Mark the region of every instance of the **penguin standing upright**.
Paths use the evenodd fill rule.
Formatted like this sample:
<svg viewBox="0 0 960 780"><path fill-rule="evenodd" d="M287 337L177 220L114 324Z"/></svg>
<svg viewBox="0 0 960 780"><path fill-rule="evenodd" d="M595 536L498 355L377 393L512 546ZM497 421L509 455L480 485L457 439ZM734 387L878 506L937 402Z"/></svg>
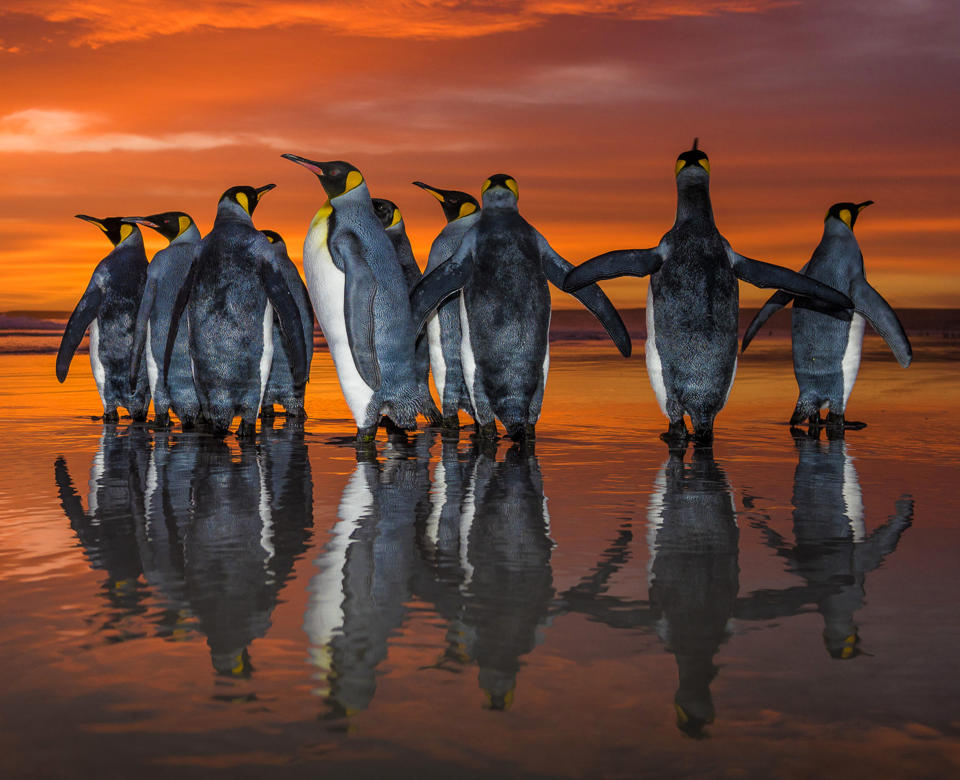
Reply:
<svg viewBox="0 0 960 780"><path fill-rule="evenodd" d="M142 366L130 382L130 370L137 315L147 278L147 262L140 228L119 217L100 219L85 215L76 215L78 219L90 222L102 230L114 248L96 267L86 290L69 318L59 348L56 361L56 373L59 382L64 383L73 356L89 326L90 333L89 352L94 378L103 406L103 422L118 422L118 407L125 407L136 421L145 421L150 399L147 372Z"/></svg>
<svg viewBox="0 0 960 780"><path fill-rule="evenodd" d="M551 308L548 280L559 286L571 267L517 211L518 185L512 177L499 173L487 179L482 188L483 207L479 221L464 236L455 255L425 276L411 294L415 319L421 328L428 315L446 298L460 291L461 352L465 378L482 436L490 438L496 437L495 417L500 419L512 439L532 438L540 413L549 364L548 336ZM616 309L597 286L592 285L574 295L598 317L623 355L630 355L630 337Z"/></svg>
<svg viewBox="0 0 960 780"><path fill-rule="evenodd" d="M687 439L684 414L690 415L697 441L712 441L714 419L727 401L736 370L739 302L738 278L759 287L778 287L793 294L808 297L833 308L849 308L853 305L847 296L826 285L782 267L749 259L735 252L716 228L709 194L710 164L706 154L699 150L695 138L692 149L679 155L675 168L678 202L675 224L653 249L612 251L598 256L569 272L563 288L572 291L599 280L626 275L638 276L651 275L646 306L646 367L661 410L670 421L664 439Z"/></svg>
<svg viewBox="0 0 960 780"><path fill-rule="evenodd" d="M290 154L281 155L317 175L328 197L311 222L304 244L304 270L313 307L328 345L346 401L357 424L358 442L372 442L381 415L387 415L397 427L413 430L422 402L415 371L415 335L406 285L396 253L375 212L362 173L351 164L343 161L318 162Z"/></svg>
<svg viewBox="0 0 960 780"><path fill-rule="evenodd" d="M407 234L401 212L393 202L385 199L372 198L374 209L394 247L409 291L413 289L423 275L417 263ZM432 425L439 425L443 420L429 389L430 354L427 339L420 339L416 345L415 354L416 374L422 400L422 412Z"/></svg>
<svg viewBox="0 0 960 780"><path fill-rule="evenodd" d="M886 341L901 366L908 367L912 360L912 347L894 311L865 278L862 253L852 230L859 213L874 201L860 203L843 202L832 205L825 216L823 237L801 273L848 294L854 305L854 312L822 312L804 299L795 300L792 317L792 338L794 371L799 387L799 397L790 422L794 426L808 419L811 425L820 425L820 409L828 408L827 425L844 427L846 406L859 369L865 318ZM769 317L789 303L794 297L786 292L776 292L764 305L749 325L743 339L742 352Z"/></svg>
<svg viewBox="0 0 960 780"><path fill-rule="evenodd" d="M427 336L429 344L430 361L444 419L444 427L459 428L458 411L462 409L473 415L473 408L463 375L461 360L461 339L459 301L455 299L443 302L427 321ZM447 223L433 242L429 251L426 273L430 273L455 253L464 235L480 219L480 205L474 197L462 191L439 189L416 180L413 184L427 191L439 201Z"/></svg>
<svg viewBox="0 0 960 780"><path fill-rule="evenodd" d="M213 228L203 240L196 259L178 295L171 322L164 358L164 376L168 374L181 314L189 302L190 351L198 395L203 413L219 437L225 435L235 414L240 413L241 423L236 435L243 437L253 436L262 397L268 380L273 354L273 313L276 308L286 338L291 344L294 382L305 382L306 360L302 321L270 241L254 227L251 216L263 194L276 186L271 184L256 189L248 186L232 186L220 198Z"/></svg>
<svg viewBox="0 0 960 780"><path fill-rule="evenodd" d="M192 218L187 213L174 211L133 218L127 220L155 229L171 243L157 252L147 268L147 281L137 317L130 376L138 377L145 346L148 376L154 404L155 424L159 427L170 426L169 410L171 406L185 430L192 429L200 414L200 403L196 392L190 359L188 328L181 322L172 355L170 369L165 379L160 374L173 310L178 292L189 273L199 247L201 235Z"/></svg>
<svg viewBox="0 0 960 780"><path fill-rule="evenodd" d="M282 404L289 418L302 419L306 417L304 406L305 385L295 383L290 369L294 362L289 354L290 346L284 339L277 315L274 311L273 359L268 382L261 404L261 415L266 418L273 416L275 403ZM313 351L313 339L314 317L307 290L294 263L290 260L284 240L279 234L271 230L260 231L270 242L276 255L276 260L296 303L302 324L306 358L306 371L305 382L309 380Z"/></svg>

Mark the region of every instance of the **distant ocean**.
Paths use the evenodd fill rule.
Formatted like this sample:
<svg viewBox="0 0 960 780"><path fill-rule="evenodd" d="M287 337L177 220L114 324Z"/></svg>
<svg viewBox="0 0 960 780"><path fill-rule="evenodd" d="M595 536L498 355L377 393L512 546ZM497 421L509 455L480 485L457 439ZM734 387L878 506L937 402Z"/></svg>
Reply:
<svg viewBox="0 0 960 780"><path fill-rule="evenodd" d="M36 311L21 310L0 313L0 354L55 354L59 346L60 338L70 313L62 311ZM960 309L900 309L898 313L911 339L960 339ZM600 323L586 310L553 310L550 338L551 342L597 341L605 339L606 335ZM620 311L635 343L635 352L639 353L642 341L646 338L645 308L620 309ZM758 345L766 336L781 340L790 333L790 317L785 313L779 313L770 319L757 338ZM740 313L740 335L757 312L757 308L743 308ZM321 347L325 345L318 328L315 334L315 345ZM86 338L78 351L84 352L88 349Z"/></svg>

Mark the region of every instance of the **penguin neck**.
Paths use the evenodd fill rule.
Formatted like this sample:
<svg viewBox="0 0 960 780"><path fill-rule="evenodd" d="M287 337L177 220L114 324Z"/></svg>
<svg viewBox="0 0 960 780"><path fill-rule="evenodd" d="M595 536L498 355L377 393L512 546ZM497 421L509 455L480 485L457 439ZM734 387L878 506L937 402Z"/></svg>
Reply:
<svg viewBox="0 0 960 780"><path fill-rule="evenodd" d="M823 235L824 239L833 238L854 238L853 230L845 224L842 220L833 217L829 217L824 224L824 231Z"/></svg>
<svg viewBox="0 0 960 780"><path fill-rule="evenodd" d="M226 223L232 223L243 222L252 225L252 218L243 207L234 201L228 199L224 199L219 202L215 220L214 227L220 226Z"/></svg>
<svg viewBox="0 0 960 780"><path fill-rule="evenodd" d="M127 237L116 244L114 249L118 250L119 249L138 248L143 249L144 246L143 241L142 234L138 227L133 226L133 231Z"/></svg>
<svg viewBox="0 0 960 780"><path fill-rule="evenodd" d="M343 212L365 207L375 214L369 191L365 181L355 187L340 195L328 199L328 202L335 211Z"/></svg>
<svg viewBox="0 0 960 780"><path fill-rule="evenodd" d="M201 237L200 233L195 224L191 224L188 228L179 235L170 241L170 245L185 243L193 243L199 241Z"/></svg>
<svg viewBox="0 0 960 780"><path fill-rule="evenodd" d="M678 179L678 195L676 219L676 224L693 221L714 223L714 217L709 192L709 180L704 178L692 181L688 179L684 180Z"/></svg>

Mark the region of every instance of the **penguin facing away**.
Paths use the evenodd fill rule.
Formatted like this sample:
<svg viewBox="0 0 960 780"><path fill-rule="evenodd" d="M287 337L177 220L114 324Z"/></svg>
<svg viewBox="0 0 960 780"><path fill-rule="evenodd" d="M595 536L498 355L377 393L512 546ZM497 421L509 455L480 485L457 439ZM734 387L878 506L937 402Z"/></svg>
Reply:
<svg viewBox="0 0 960 780"><path fill-rule="evenodd" d="M276 186L271 184L258 188L247 186L233 186L221 195L213 228L202 240L198 255L176 299L164 357L164 376L168 374L181 315L189 303L190 352L201 409L218 437L225 435L235 414L242 416L237 436L253 437L260 405L268 380L273 354L273 312L278 312L285 338L289 342L294 382L304 383L306 374L306 351L301 317L270 242L252 223L252 214L263 194Z"/></svg>
<svg viewBox="0 0 960 780"><path fill-rule="evenodd" d="M688 435L683 414L690 414L696 441L712 441L714 419L727 401L736 370L739 299L738 278L759 287L776 287L836 309L852 308L850 298L822 283L779 266L749 259L735 252L716 228L709 194L710 164L706 154L698 150L696 138L692 149L679 155L675 168L678 199L676 222L653 249L611 251L595 257L570 272L563 287L572 291L599 280L627 275L640 276L651 275L646 306L647 331L646 362L648 374L662 412L669 418L669 429L662 437L668 440L685 440Z"/></svg>
<svg viewBox="0 0 960 780"><path fill-rule="evenodd" d="M311 222L304 244L304 270L311 301L333 358L341 388L357 426L358 443L373 441L381 415L386 415L400 429L414 429L422 401L415 371L415 334L405 280L393 246L375 213L364 177L356 167L344 161L319 162L286 153L283 157L306 168L318 177L328 197Z"/></svg>
<svg viewBox="0 0 960 780"><path fill-rule="evenodd" d="M462 409L473 416L473 408L463 375L460 352L461 340L459 301L454 298L442 303L427 322L427 338L429 343L430 361L446 428L459 429L458 411ZM464 235L480 219L480 205L474 197L462 191L435 188L419 180L412 183L432 195L439 201L447 223L433 242L429 252L426 273L430 273L455 253Z"/></svg>
<svg viewBox="0 0 960 780"><path fill-rule="evenodd" d="M901 366L908 367L912 360L912 349L908 338L895 312L865 278L862 253L852 230L859 213L874 201L859 203L843 202L832 205L825 215L823 238L800 273L829 285L849 295L854 305L853 312L822 311L806 300L781 291L774 294L764 305L748 326L742 345L743 352L762 326L772 315L793 301L792 338L794 372L799 386L799 397L790 422L794 426L807 419L813 427L820 424L820 410L828 409L826 421L829 426L862 427L863 423L845 423L845 410L859 369L865 320L883 337Z"/></svg>
<svg viewBox="0 0 960 780"><path fill-rule="evenodd" d="M416 261L405 227L402 215L396 204L389 200L378 198L372 198L374 209L394 247L409 291L417 284L423 275ZM440 425L443 419L429 390L429 380L430 360L429 345L426 339L422 339L417 342L415 350L415 359L416 375L422 400L422 413L432 425Z"/></svg>
<svg viewBox="0 0 960 780"><path fill-rule="evenodd" d="M155 426L170 427L169 409L173 409L185 430L193 428L200 415L200 403L196 392L190 359L188 329L181 320L172 355L170 369L165 379L161 373L172 313L177 295L190 270L199 248L201 235L193 219L185 212L171 211L143 217L132 217L127 220L154 229L171 243L156 253L147 268L147 281L137 317L130 376L137 377L140 371L140 363L146 351L147 372L154 404Z"/></svg>
<svg viewBox="0 0 960 780"><path fill-rule="evenodd" d="M496 438L495 418L499 418L514 441L533 437L539 419L549 363L548 336L551 311L548 280L560 287L567 272L572 268L517 211L518 185L513 178L502 173L490 177L481 188L483 206L479 221L464 236L455 254L423 278L411 294L415 321L421 330L429 314L446 298L460 292L461 352L464 374L482 436ZM619 315L598 286L591 285L574 294L600 320L623 355L630 355L630 337Z"/></svg>
<svg viewBox="0 0 960 780"><path fill-rule="evenodd" d="M292 361L289 343L284 340L278 317L274 311L273 359L268 382L261 404L261 417L268 418L274 415L273 404L282 404L289 419L306 419L304 407L305 386L295 384L291 371ZM309 381L309 376L313 353L313 339L314 317L307 290L294 263L289 258L285 242L279 234L271 230L260 230L270 242L276 255L276 260L296 303L302 325L307 369L305 381Z"/></svg>
<svg viewBox="0 0 960 780"><path fill-rule="evenodd" d="M65 328L56 358L56 374L60 384L65 381L71 361L88 327L90 331L89 353L94 377L104 410L103 421L107 423L119 421L118 407L125 407L136 422L145 420L150 400L147 372L144 367L135 374L132 390L129 378L137 312L141 302L147 275L147 262L140 228L119 217L101 219L86 215L75 215L80 219L91 223L102 230L113 246L113 250L98 263L84 293L71 315Z"/></svg>

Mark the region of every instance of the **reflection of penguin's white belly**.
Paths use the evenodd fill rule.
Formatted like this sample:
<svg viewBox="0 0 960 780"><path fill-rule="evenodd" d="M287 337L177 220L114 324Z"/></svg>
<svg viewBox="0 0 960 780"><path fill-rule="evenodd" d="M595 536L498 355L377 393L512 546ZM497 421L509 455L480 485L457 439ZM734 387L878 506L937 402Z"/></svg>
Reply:
<svg viewBox="0 0 960 780"><path fill-rule="evenodd" d="M470 397L473 410L477 409L474 387L476 370L476 365L471 343L469 322L463 295L459 295L459 302L461 333L461 358L463 375Z"/></svg>
<svg viewBox="0 0 960 780"><path fill-rule="evenodd" d="M159 375L158 367L152 350L151 325L148 319L146 333L146 355L148 379L151 393L151 397L156 398L155 390Z"/></svg>
<svg viewBox="0 0 960 780"><path fill-rule="evenodd" d="M649 379L662 412L665 416L669 416L666 407L667 393L663 379L662 366L655 339L654 302L652 283L648 285L646 309L646 318L647 338L645 348L645 361Z"/></svg>
<svg viewBox="0 0 960 780"><path fill-rule="evenodd" d="M430 362L435 386L439 396L441 408L443 404L446 377L446 366L442 351L441 334L439 315L435 312L427 322L427 333Z"/></svg>
<svg viewBox="0 0 960 780"><path fill-rule="evenodd" d="M847 342L842 360L843 388L843 410L833 410L837 412L843 412L853 388L858 372L861 359L862 342L865 326L864 318L859 314L855 313L849 325Z"/></svg>
<svg viewBox="0 0 960 780"><path fill-rule="evenodd" d="M354 418L359 426L366 415L366 411L374 392L364 381L357 370L348 340L344 312L345 275L334 264L327 245L327 229L328 221L324 219L317 222L308 233L304 248L304 270L312 304L335 365L342 392Z"/></svg>
<svg viewBox="0 0 960 780"><path fill-rule="evenodd" d="M268 381L271 369L274 349L273 342L273 308L268 299L264 312L263 323L263 349L259 363L260 379L260 393L258 406L262 405L262 401Z"/></svg>
<svg viewBox="0 0 960 780"><path fill-rule="evenodd" d="M89 327L89 352L92 370L99 395L106 411L106 403L104 395L105 375L105 369L99 355L99 327L98 318L94 318Z"/></svg>

